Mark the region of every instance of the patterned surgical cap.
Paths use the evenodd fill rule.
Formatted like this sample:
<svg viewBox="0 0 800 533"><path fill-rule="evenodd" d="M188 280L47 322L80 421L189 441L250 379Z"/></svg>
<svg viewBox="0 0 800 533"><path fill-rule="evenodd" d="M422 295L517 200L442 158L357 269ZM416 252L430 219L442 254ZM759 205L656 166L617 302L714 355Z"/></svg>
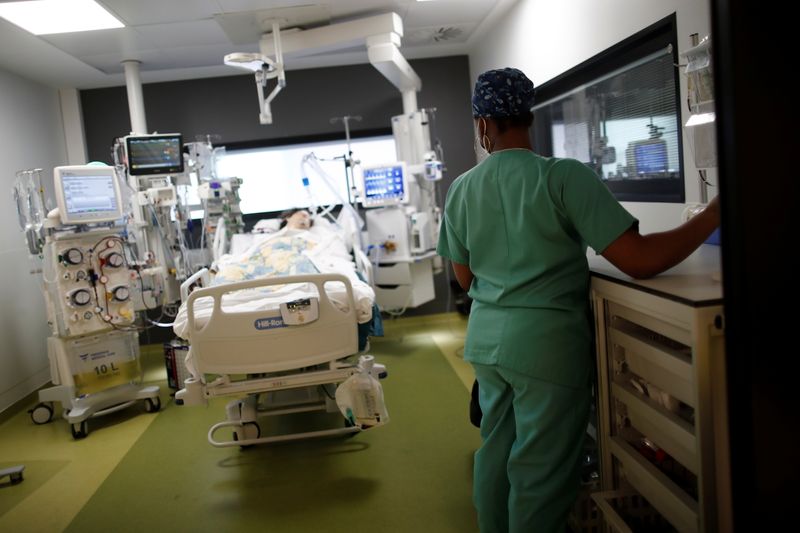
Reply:
<svg viewBox="0 0 800 533"><path fill-rule="evenodd" d="M523 115L529 111L534 102L534 84L520 70L513 68L506 68L486 71L478 77L472 99L473 117L501 118Z"/></svg>

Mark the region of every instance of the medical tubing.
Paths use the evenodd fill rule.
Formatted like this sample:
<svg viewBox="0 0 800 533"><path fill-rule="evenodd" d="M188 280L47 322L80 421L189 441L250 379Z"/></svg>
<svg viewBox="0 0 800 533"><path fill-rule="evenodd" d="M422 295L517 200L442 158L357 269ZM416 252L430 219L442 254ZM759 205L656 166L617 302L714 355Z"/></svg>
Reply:
<svg viewBox="0 0 800 533"><path fill-rule="evenodd" d="M324 384L318 386L320 387L318 388L322 389L322 390L329 399L335 401L335 397L330 394L327 389L327 386Z"/></svg>
<svg viewBox="0 0 800 533"><path fill-rule="evenodd" d="M138 191L129 183L127 179L123 179L122 181L131 192L133 196L131 198L131 206L135 211L136 199L137 194L138 196ZM137 247L141 247L146 254L149 249L146 237L143 232L136 231L133 238L136 238L137 234L143 237L143 242L137 242ZM124 165L115 165L115 169L117 174L123 171L118 167L122 166L124 169ZM114 156L116 162L117 157L116 152ZM136 222L134 216L134 224Z"/></svg>
<svg viewBox="0 0 800 533"><path fill-rule="evenodd" d="M301 169L302 181L304 189L308 198L309 204L309 208L312 213L316 212L317 208L310 186L310 180L305 174L304 164L301 159Z"/></svg>
<svg viewBox="0 0 800 533"><path fill-rule="evenodd" d="M331 188L328 182L329 176L324 171L318 163L316 156L312 153L314 161L310 163L304 158L301 164L301 169L305 170L303 165L307 164L319 175L323 177L323 181ZM319 216L326 216L330 214L336 204L331 204L315 215ZM338 191L332 190L338 198L344 202L342 198L338 193Z"/></svg>
<svg viewBox="0 0 800 533"><path fill-rule="evenodd" d="M320 212L315 215L321 217L330 216L331 212L335 207L336 204L331 204L325 208Z"/></svg>
<svg viewBox="0 0 800 533"><path fill-rule="evenodd" d="M379 267L380 257L380 253L381 249L386 247L382 244L372 244L367 247L367 257L374 266L373 276L372 277L371 284L374 290L376 285L375 280L377 272ZM375 255L375 259L373 262L371 258L371 253L373 249L376 251Z"/></svg>
<svg viewBox="0 0 800 533"><path fill-rule="evenodd" d="M313 155L313 151L309 154L306 154L301 158L300 171L302 178L301 180L309 202L309 212L316 217L317 212L320 208L317 204L310 186L310 180L306 171L307 159L309 155Z"/></svg>
<svg viewBox="0 0 800 533"><path fill-rule="evenodd" d="M340 194L333 183L333 179L319 165L317 156L313 152L304 156L303 157L301 165L306 164L310 165L312 169L316 171L319 176L322 177L325 184L342 203L342 207L349 212L357 223L357 229L360 230L364 227L365 223L358 213Z"/></svg>
<svg viewBox="0 0 800 533"><path fill-rule="evenodd" d="M110 308L108 298L107 284L101 280L104 275L103 264L99 255L100 251L95 254L95 249L107 240L115 240L121 243L121 239L117 236L106 236L97 241L88 251L90 265L92 255L96 255L99 268L100 275L95 279L90 278L95 298L96 307L107 313L105 315L100 312L95 311L95 314L99 317L101 321L112 327L112 329L122 331L140 331L135 325L130 327L126 326L121 327L113 322L109 317L107 320L106 316L111 316L108 314ZM97 287L98 283L103 285L104 303L105 307L101 307Z"/></svg>
<svg viewBox="0 0 800 533"><path fill-rule="evenodd" d="M154 207L149 203L148 206L155 221L157 230L161 238L161 242L162 252L165 254L164 257L166 263L167 258L171 258L172 256L167 240L160 222ZM167 275L166 264L165 263L164 268ZM162 302L162 309L166 302ZM174 263L174 257L173 260Z"/></svg>
<svg viewBox="0 0 800 533"><path fill-rule="evenodd" d="M140 298L145 309L146 310L154 310L156 307L150 307L147 303L145 296L145 289L141 272L141 265L139 268L133 269L136 271L140 289ZM126 243L129 251L133 259L135 265L139 264L140 260L129 243ZM152 292L154 292L154 289L148 289ZM163 316L163 305L162 307L162 318ZM127 257L125 257L126 263L127 261ZM128 264L129 270L131 266Z"/></svg>
<svg viewBox="0 0 800 533"><path fill-rule="evenodd" d="M203 213L203 218L201 222L202 225L201 230L200 244L199 249L205 249L205 245L207 230L207 222L210 222L210 218L208 214L208 199L202 199Z"/></svg>
<svg viewBox="0 0 800 533"><path fill-rule="evenodd" d="M138 256L135 252L130 242L123 241L123 258L128 269L136 272L140 287L140 295L144 309L153 309L148 306L144 296L144 288L143 281L140 270L140 267L136 268L132 268L132 267L125 252L126 248L128 253L130 254L135 267L137 267L140 260Z"/></svg>
<svg viewBox="0 0 800 533"><path fill-rule="evenodd" d="M399 311L395 311L386 309L383 311L391 316L396 318L402 316L407 310L410 303L413 292L409 292L409 293L403 307Z"/></svg>
<svg viewBox="0 0 800 533"><path fill-rule="evenodd" d="M146 321L151 324L155 326L165 328L169 328L174 326L174 322L172 323L162 323L151 319L146 317Z"/></svg>

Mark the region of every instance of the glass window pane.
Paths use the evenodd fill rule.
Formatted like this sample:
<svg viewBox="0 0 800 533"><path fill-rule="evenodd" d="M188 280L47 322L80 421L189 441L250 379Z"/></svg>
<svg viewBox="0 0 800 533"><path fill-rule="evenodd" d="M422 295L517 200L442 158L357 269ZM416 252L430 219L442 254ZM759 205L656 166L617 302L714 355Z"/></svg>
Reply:
<svg viewBox="0 0 800 533"><path fill-rule="evenodd" d="M321 161L321 166L327 174L333 178L336 194L327 186L321 177L312 172L308 175L313 202L319 206L341 204L341 198L347 200L348 182L345 170L344 157L348 148L343 140L242 150L228 150L217 160L217 175L221 177L238 177L243 180L239 191L241 199L241 211L245 214L280 211L300 207L309 207L312 203L302 183L301 161L304 156L313 151ZM392 136L386 136L355 139L351 141L352 156L363 164L379 164L396 161L395 144Z"/></svg>
<svg viewBox="0 0 800 533"><path fill-rule="evenodd" d="M642 59L541 104L534 108L537 135L534 140L538 151L544 155L574 158L592 167L618 199L630 201L682 202L684 186L680 137L680 119L676 91L676 69L670 52L666 50Z"/></svg>

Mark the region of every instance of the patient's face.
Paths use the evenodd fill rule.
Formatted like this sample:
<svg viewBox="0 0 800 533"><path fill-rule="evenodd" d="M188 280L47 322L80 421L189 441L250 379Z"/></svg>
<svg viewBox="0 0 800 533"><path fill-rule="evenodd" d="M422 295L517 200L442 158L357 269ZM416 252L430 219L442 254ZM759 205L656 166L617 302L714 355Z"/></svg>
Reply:
<svg viewBox="0 0 800 533"><path fill-rule="evenodd" d="M306 211L298 211L291 215L287 220L287 227L294 229L309 229L311 226L311 219L309 213Z"/></svg>

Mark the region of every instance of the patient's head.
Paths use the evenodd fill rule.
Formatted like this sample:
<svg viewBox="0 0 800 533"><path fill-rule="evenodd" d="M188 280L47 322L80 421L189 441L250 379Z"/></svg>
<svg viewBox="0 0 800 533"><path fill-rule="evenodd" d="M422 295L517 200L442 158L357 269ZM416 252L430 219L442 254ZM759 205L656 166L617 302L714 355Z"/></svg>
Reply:
<svg viewBox="0 0 800 533"><path fill-rule="evenodd" d="M287 211L281 214L281 228L286 227L293 229L299 229L308 230L313 224L313 220L309 212L304 209L292 209L294 210Z"/></svg>

